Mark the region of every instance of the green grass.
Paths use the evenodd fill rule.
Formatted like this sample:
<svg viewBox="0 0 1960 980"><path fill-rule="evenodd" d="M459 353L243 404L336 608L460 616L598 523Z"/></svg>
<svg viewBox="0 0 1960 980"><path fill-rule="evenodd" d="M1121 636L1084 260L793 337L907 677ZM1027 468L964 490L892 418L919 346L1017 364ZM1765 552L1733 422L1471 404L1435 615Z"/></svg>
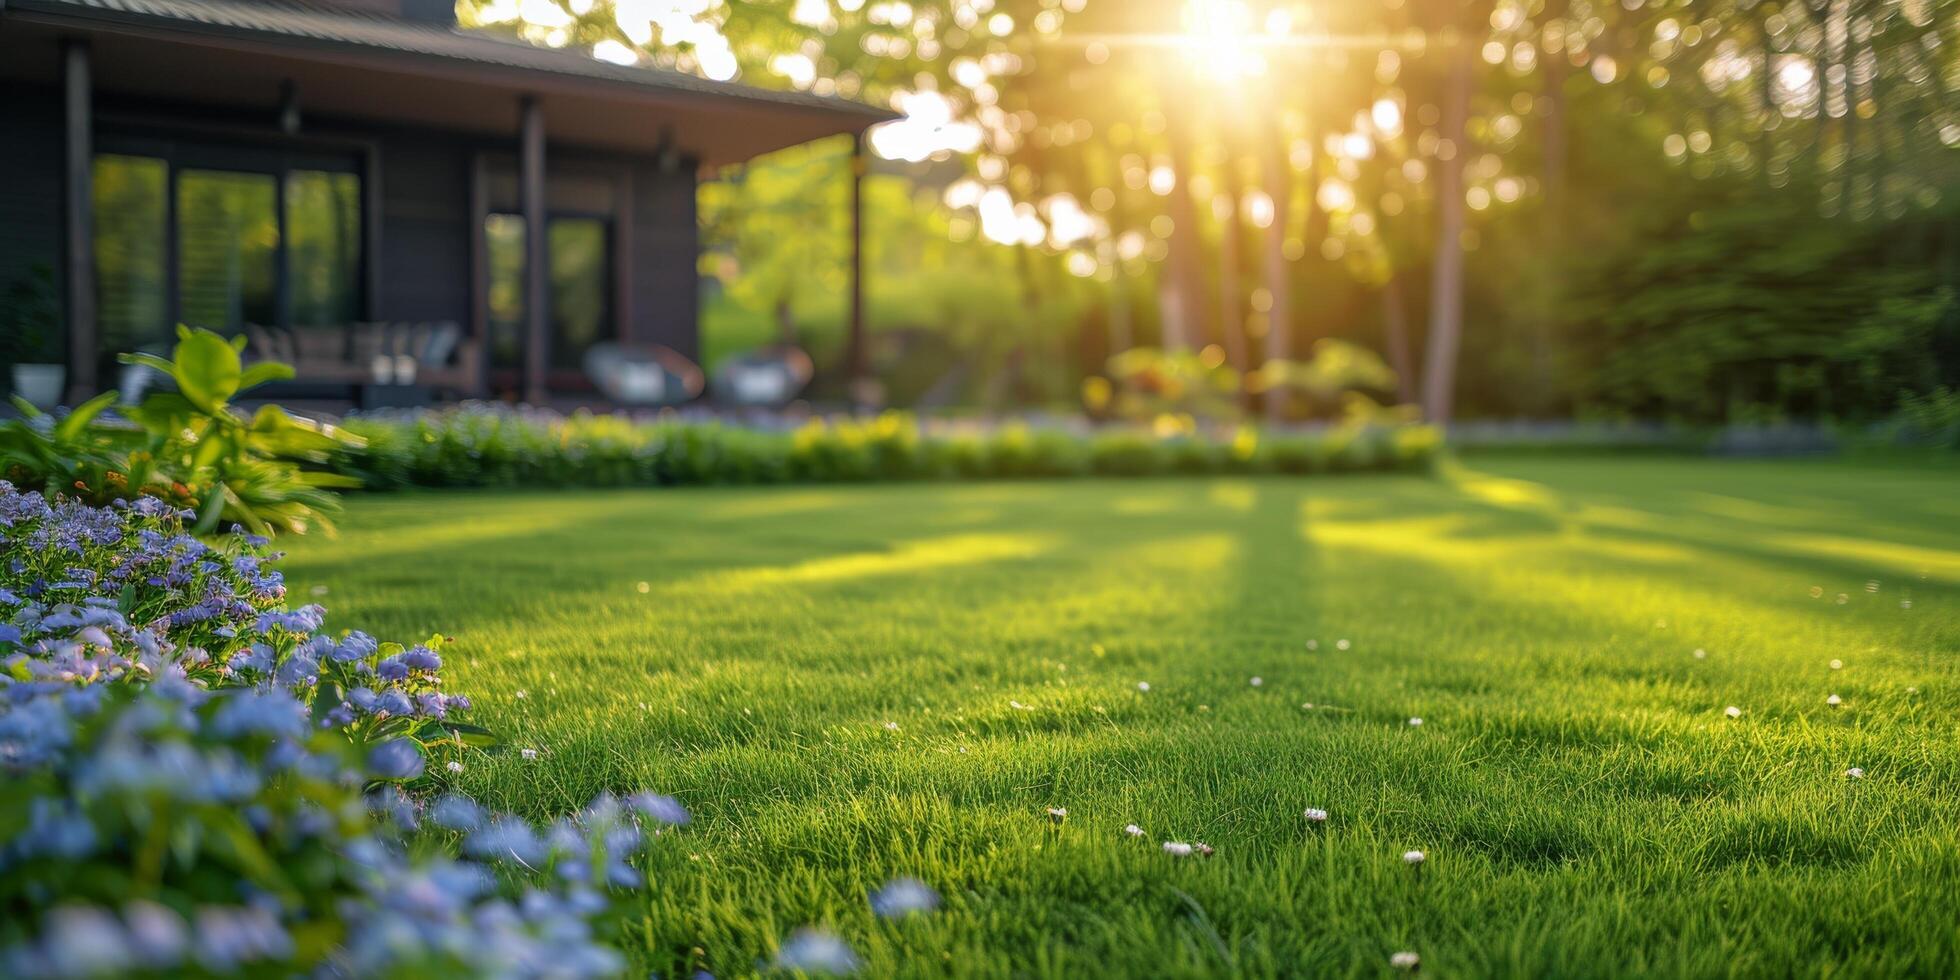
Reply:
<svg viewBox="0 0 1960 980"><path fill-rule="evenodd" d="M297 540L287 569L296 595L324 585L333 621L395 638L449 632L455 689L478 696L477 719L541 755L482 757L457 782L489 803L539 817L571 809L601 789L654 788L681 796L698 819L654 848L653 896L620 945L661 974L749 974L797 926L826 924L857 948L870 975L1028 976L1383 975L1392 951L1419 950L1428 975L1960 975L1960 474L1952 469L1650 459L1511 459L1437 477L1268 478L538 493L424 493L352 498L339 540ZM872 918L864 892L907 873L941 890L942 911L900 922ZM1216 857L1175 859L1158 850L1163 839L1210 842ZM1302 819L1308 805L1333 812L1320 829ZM1399 855L1427 850L1419 880Z"/></svg>

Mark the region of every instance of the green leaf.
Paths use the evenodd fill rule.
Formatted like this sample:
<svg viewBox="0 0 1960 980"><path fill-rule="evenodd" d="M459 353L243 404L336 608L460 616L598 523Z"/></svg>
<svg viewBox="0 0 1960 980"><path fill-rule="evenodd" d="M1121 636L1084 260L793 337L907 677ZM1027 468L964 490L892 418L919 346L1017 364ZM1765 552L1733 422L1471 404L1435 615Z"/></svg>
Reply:
<svg viewBox="0 0 1960 980"><path fill-rule="evenodd" d="M291 365L274 361L262 361L244 369L238 387L240 392L271 381L291 379L296 375Z"/></svg>
<svg viewBox="0 0 1960 980"><path fill-rule="evenodd" d="M208 330L199 329L186 334L176 349L174 379L186 398L205 412L216 415L224 411L225 405L239 387L242 375L242 368L239 352L221 336Z"/></svg>
<svg viewBox="0 0 1960 980"><path fill-rule="evenodd" d="M135 352L117 354L118 363L147 366L167 375L174 375L176 369L174 363L150 353Z"/></svg>
<svg viewBox="0 0 1960 980"><path fill-rule="evenodd" d="M67 442L75 440L93 419L115 402L120 393L113 391L109 391L98 395L78 406L54 428L54 435L58 441Z"/></svg>
<svg viewBox="0 0 1960 980"><path fill-rule="evenodd" d="M501 745L503 741L496 733L484 727L460 722L444 721L439 724L456 742L473 748L493 748Z"/></svg>
<svg viewBox="0 0 1960 980"><path fill-rule="evenodd" d="M199 509L198 519L194 530L200 534L209 534L217 528L224 507L227 488L221 483L213 483Z"/></svg>

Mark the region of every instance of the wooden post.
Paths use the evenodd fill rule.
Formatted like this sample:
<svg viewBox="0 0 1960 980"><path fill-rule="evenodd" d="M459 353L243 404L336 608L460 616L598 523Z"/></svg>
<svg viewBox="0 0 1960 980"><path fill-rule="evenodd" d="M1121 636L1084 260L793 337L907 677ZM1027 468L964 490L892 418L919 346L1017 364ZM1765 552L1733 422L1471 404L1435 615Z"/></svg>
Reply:
<svg viewBox="0 0 1960 980"><path fill-rule="evenodd" d="M65 130L63 196L65 231L65 294L67 319L67 402L76 405L95 394L97 387L98 334L92 225L92 94L90 52L85 42L70 39L62 44Z"/></svg>
<svg viewBox="0 0 1960 980"><path fill-rule="evenodd" d="M850 263L849 267L850 293L848 355L848 381L851 401L854 407L861 409L869 407L868 351L866 345L864 314L863 252L863 184L866 171L865 142L863 133L854 134L850 160Z"/></svg>
<svg viewBox="0 0 1960 980"><path fill-rule="evenodd" d="M548 398L547 376L549 368L549 296L544 123L541 108L534 97L526 97L522 103L521 127L520 196L525 225L526 246L525 283L526 317L524 360L524 398L528 403L543 406Z"/></svg>

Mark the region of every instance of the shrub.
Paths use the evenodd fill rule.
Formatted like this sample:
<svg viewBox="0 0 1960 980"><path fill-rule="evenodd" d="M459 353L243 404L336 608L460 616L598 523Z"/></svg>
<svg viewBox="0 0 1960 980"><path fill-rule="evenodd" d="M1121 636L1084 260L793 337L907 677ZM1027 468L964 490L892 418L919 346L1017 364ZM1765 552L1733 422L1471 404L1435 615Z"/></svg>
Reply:
<svg viewBox="0 0 1960 980"><path fill-rule="evenodd" d="M1161 436L1142 429L1108 429L1089 434L1012 423L988 430L932 428L898 412L862 419L813 420L791 431L755 429L713 422L669 420L635 423L620 417L583 414L561 417L530 411L468 406L405 417L356 418L346 423L365 443L341 447L333 457L333 467L370 487L433 486L590 486L735 484L973 478L1050 478L1095 474L1111 476L1420 469L1428 466L1442 448L1438 434L1428 427L1367 421L1299 432L1263 433L1247 426L1221 439L1180 429Z"/></svg>

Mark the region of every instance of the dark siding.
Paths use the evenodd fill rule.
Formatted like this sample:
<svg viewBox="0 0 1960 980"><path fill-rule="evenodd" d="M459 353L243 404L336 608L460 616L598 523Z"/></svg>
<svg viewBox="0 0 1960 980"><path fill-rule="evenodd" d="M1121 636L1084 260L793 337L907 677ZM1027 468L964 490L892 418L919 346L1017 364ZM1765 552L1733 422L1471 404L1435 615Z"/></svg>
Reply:
<svg viewBox="0 0 1960 980"><path fill-rule="evenodd" d="M0 88L0 146L0 298L42 267L54 276L56 308L59 313L60 256L62 240L62 125L60 92L55 88L8 82ZM57 338L54 344L57 353L64 349Z"/></svg>
<svg viewBox="0 0 1960 980"><path fill-rule="evenodd" d="M636 168L634 179L633 323L629 325L631 339L665 345L691 359L699 361L698 312L698 237L695 175L688 165L670 174L649 163Z"/></svg>
<svg viewBox="0 0 1960 980"><path fill-rule="evenodd" d="M468 328L470 316L470 154L465 144L392 134L381 142L379 157L381 201L378 294L371 313L375 319L389 321L453 321Z"/></svg>

